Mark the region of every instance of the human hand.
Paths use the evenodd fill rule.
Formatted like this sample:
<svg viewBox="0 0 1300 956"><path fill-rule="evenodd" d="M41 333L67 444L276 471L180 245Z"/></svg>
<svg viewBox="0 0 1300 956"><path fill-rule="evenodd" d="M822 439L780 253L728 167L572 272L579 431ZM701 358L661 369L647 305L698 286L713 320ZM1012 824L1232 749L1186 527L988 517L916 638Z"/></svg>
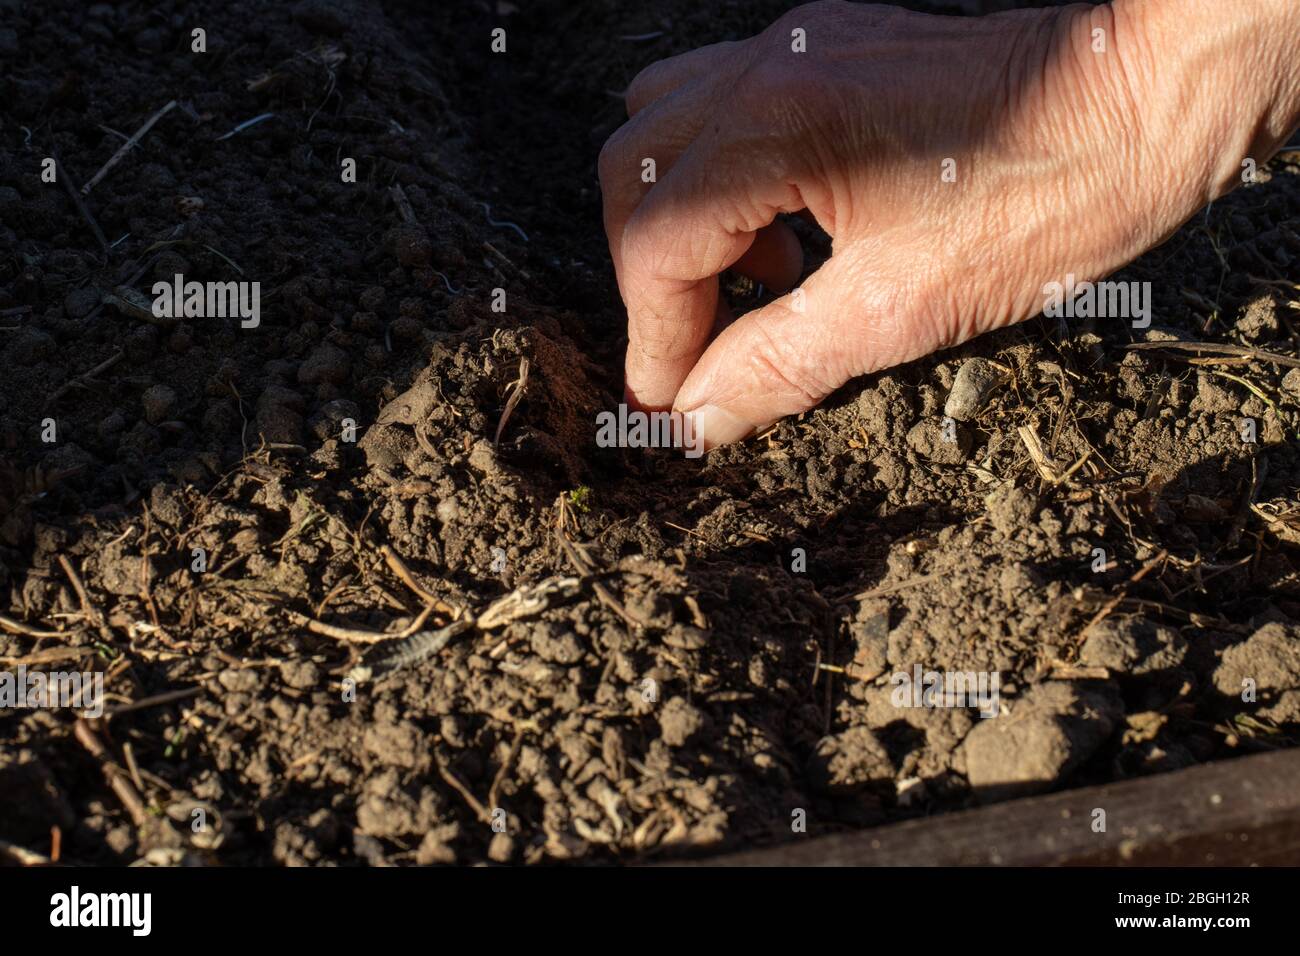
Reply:
<svg viewBox="0 0 1300 956"><path fill-rule="evenodd" d="M1194 0L1021 11L976 19L938 17L831 1L796 8L753 39L707 47L651 65L635 78L626 95L631 120L608 141L599 160L606 229L629 324L626 381L629 400L640 407L693 413L708 447L746 437L782 417L812 408L850 378L910 360L1042 311L1044 286L1072 274L1080 280L1099 279L1162 240L1198 208L1234 183L1243 150L1279 145L1268 136L1237 136L1216 160L1212 137L1223 133L1219 118L1251 101L1241 89L1188 102L1208 71L1202 55L1225 15L1183 41L1189 68L1166 67L1169 23L1148 24L1142 13L1160 7L1184 26L1217 4ZM781 292L795 284L803 268L799 242L778 213L809 213L833 239L833 255L797 290L732 322L716 276L729 266ZM645 159L654 159L657 183L641 182ZM1180 148L1161 137L1180 123ZM1245 0L1276 12L1278 0Z"/></svg>

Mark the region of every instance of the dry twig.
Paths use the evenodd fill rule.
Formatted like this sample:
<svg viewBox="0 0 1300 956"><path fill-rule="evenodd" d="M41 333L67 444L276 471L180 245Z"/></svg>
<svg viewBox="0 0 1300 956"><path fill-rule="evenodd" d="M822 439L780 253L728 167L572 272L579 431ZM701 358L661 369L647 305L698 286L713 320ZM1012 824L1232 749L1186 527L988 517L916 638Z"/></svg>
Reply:
<svg viewBox="0 0 1300 956"><path fill-rule="evenodd" d="M566 500L561 496L559 500L559 513L554 531L556 539L562 551L576 572L584 578L590 578L595 572L595 568L582 545L570 540L565 530L568 516ZM633 628L641 628L645 626L645 622L633 616L615 596L599 581L592 580L592 587L599 600L613 611Z"/></svg>
<svg viewBox="0 0 1300 956"><path fill-rule="evenodd" d="M1144 578L1154 569L1166 560L1168 556L1167 551L1162 549L1150 559L1121 586L1118 593L1107 602L1089 621L1081 631L1076 642L1081 645L1090 633L1091 629L1112 613L1126 598L1130 587Z"/></svg>
<svg viewBox="0 0 1300 956"><path fill-rule="evenodd" d="M1300 358L1264 350L1225 343L1168 341L1134 343L1124 346L1130 350L1153 350L1177 352L1188 352L1198 355L1241 357L1288 367L1300 367Z"/></svg>
<svg viewBox="0 0 1300 956"><path fill-rule="evenodd" d="M101 764L101 768L107 782L127 811L133 822L138 828L147 822L147 814L143 800L125 771L113 761L107 749L89 722L83 718L79 718L74 725L74 735L78 742Z"/></svg>
<svg viewBox="0 0 1300 956"><path fill-rule="evenodd" d="M47 866L53 862L51 858L0 838L0 855L9 858L19 865L24 867L33 866Z"/></svg>
<svg viewBox="0 0 1300 956"><path fill-rule="evenodd" d="M30 626L0 613L0 627L13 633L35 638L54 638L67 636L65 632L59 631L41 630Z"/></svg>
<svg viewBox="0 0 1300 956"><path fill-rule="evenodd" d="M527 383L530 365L527 357L521 357L519 368L519 378L508 385L510 396L504 409L496 431L493 443L494 447L498 446L506 424L522 397Z"/></svg>
<svg viewBox="0 0 1300 956"><path fill-rule="evenodd" d="M82 198L83 189L80 193L76 188L71 175L64 165L56 150L51 150L56 164L56 174L58 179L70 196L76 210L88 224L96 240L106 254L110 251L110 246L100 226L85 204Z"/></svg>
<svg viewBox="0 0 1300 956"><path fill-rule="evenodd" d="M417 580L406 564L391 546L385 544L379 549L391 571L427 605L432 605L434 609L457 618L461 615L461 611L445 602L425 589Z"/></svg>
<svg viewBox="0 0 1300 956"><path fill-rule="evenodd" d="M87 195L108 173L149 131L161 118L177 105L176 101L172 100L150 117L110 158L104 165L81 189L81 195Z"/></svg>
<svg viewBox="0 0 1300 956"><path fill-rule="evenodd" d="M47 398L47 404L55 402L73 388L84 385L89 381L112 367L123 358L124 352L120 350L112 356L87 372L70 379Z"/></svg>

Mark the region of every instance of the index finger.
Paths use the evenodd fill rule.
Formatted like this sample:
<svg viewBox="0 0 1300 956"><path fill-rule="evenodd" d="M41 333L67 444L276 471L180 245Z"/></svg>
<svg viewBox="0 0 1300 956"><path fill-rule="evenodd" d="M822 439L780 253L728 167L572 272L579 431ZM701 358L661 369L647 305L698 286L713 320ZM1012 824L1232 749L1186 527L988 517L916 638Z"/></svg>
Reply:
<svg viewBox="0 0 1300 956"><path fill-rule="evenodd" d="M779 212L800 209L804 205L780 157L757 151L749 138L725 136L717 129L698 137L628 219L622 236L620 283L628 314L627 391L642 407L670 408L676 392L706 348L713 325L719 297L717 275L738 261L754 242L756 232L773 221Z"/></svg>

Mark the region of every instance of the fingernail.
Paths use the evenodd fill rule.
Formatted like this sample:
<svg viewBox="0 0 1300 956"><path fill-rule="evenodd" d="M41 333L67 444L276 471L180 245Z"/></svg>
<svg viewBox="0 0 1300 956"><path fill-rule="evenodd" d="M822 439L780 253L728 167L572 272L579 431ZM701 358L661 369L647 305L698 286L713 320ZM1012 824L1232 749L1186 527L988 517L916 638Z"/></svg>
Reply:
<svg viewBox="0 0 1300 956"><path fill-rule="evenodd" d="M705 405L684 414L691 419L693 446L700 449L709 449L720 445L742 440L750 435L754 430L753 425L745 421L724 408L716 405Z"/></svg>

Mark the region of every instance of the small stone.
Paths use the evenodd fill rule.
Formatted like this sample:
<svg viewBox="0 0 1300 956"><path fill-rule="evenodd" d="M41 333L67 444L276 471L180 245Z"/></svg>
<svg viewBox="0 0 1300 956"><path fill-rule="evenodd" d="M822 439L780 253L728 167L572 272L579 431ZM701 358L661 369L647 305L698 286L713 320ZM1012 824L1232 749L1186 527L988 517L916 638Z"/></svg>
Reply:
<svg viewBox="0 0 1300 956"><path fill-rule="evenodd" d="M1006 378L1006 374L1001 367L985 358L975 357L964 362L956 375L944 408L944 414L958 421L969 421L977 415L994 389Z"/></svg>

